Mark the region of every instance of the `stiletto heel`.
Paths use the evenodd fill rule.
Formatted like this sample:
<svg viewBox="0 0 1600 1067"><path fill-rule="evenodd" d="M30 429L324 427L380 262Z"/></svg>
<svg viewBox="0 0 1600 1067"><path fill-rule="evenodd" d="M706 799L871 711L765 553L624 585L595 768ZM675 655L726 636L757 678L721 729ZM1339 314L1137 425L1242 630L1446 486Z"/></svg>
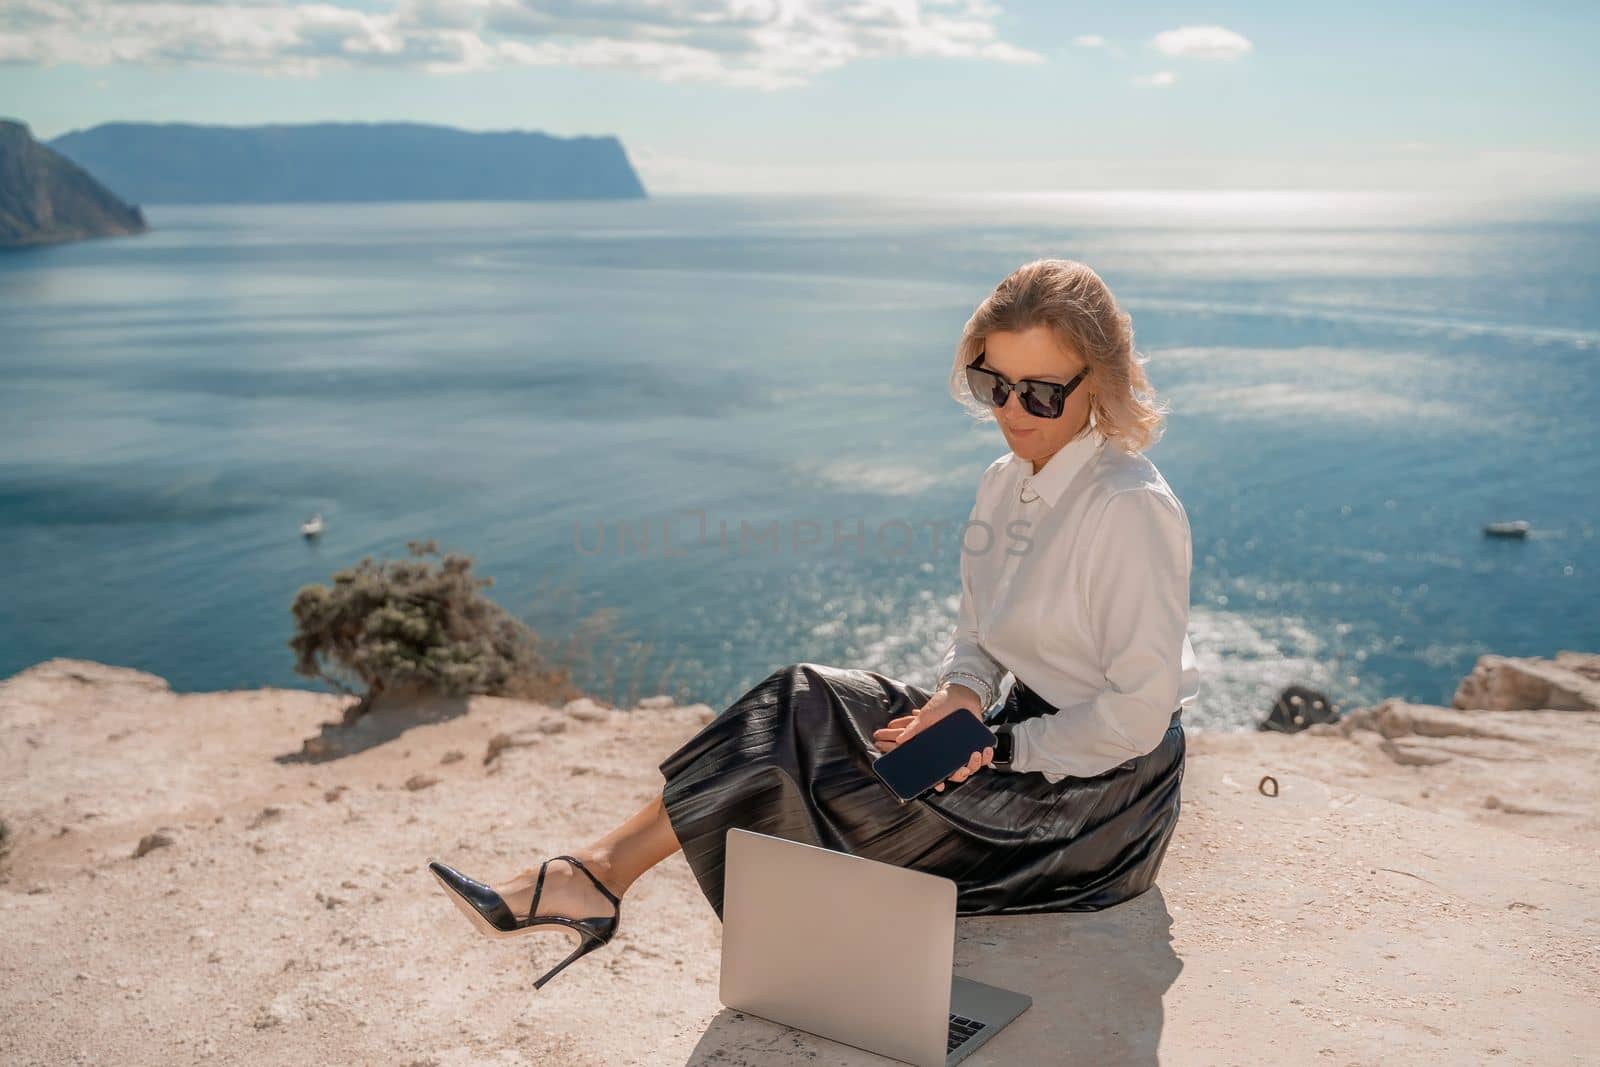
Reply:
<svg viewBox="0 0 1600 1067"><path fill-rule="evenodd" d="M429 869L458 907L481 933L493 937L509 937L537 930L542 926L555 925L577 936L575 950L533 984L538 990L572 962L610 942L619 927L621 900L576 857L562 855L543 860L528 915L517 918L502 896L488 885L471 878L437 860L429 861ZM558 859L566 861L587 876L616 909L612 916L575 919L563 916L536 916L548 864Z"/></svg>
<svg viewBox="0 0 1600 1067"><path fill-rule="evenodd" d="M572 962L606 943L598 940L590 940L580 946L572 953L544 975L534 981L534 989L540 989L563 969Z"/></svg>

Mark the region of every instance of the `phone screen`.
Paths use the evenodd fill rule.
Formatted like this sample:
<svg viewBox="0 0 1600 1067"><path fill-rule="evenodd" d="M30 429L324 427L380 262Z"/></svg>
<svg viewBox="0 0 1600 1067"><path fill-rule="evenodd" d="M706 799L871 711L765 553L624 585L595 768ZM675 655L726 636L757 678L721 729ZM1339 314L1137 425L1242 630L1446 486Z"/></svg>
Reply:
<svg viewBox="0 0 1600 1067"><path fill-rule="evenodd" d="M966 764L973 754L998 743L994 733L968 710L957 710L877 758L873 764L874 772L902 802L919 798Z"/></svg>

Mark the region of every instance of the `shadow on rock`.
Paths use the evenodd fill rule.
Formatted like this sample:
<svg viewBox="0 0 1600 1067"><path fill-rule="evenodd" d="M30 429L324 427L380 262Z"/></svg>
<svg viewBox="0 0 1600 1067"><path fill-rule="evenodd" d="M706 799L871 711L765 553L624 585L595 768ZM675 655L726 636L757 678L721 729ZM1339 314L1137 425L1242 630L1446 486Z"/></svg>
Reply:
<svg viewBox="0 0 1600 1067"><path fill-rule="evenodd" d="M323 722L317 735L306 739L298 752L284 754L273 758L280 764L321 763L350 756L395 739L412 727L444 722L465 714L469 707L469 698L425 695L407 693L383 695L374 700L368 710L350 722Z"/></svg>
<svg viewBox="0 0 1600 1067"><path fill-rule="evenodd" d="M1173 918L1159 886L1138 897L1100 912L959 918L956 973L1031 995L1035 1003L976 1052L975 1061L1024 1064L1085 1063L1156 1067L1165 1020L1164 999L1184 967L1173 946ZM743 1067L815 1064L820 1056L840 1067L866 1067L887 1062L880 1056L726 1005L712 1019L685 1063ZM888 1010L893 1010L893 991L876 991Z"/></svg>

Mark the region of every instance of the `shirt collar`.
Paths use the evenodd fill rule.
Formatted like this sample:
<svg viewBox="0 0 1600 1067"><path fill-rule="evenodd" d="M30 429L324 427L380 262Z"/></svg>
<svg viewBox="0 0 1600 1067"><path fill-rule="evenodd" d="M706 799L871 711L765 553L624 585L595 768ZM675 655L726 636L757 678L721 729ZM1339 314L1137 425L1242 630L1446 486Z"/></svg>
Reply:
<svg viewBox="0 0 1600 1067"><path fill-rule="evenodd" d="M1106 441L1105 435L1091 425L1089 430L1060 449L1037 474L1033 474L1031 461L1012 454L1012 465L1017 471L1018 493L1030 488L1043 498L1047 505L1053 507L1061 494L1085 465L1096 456Z"/></svg>

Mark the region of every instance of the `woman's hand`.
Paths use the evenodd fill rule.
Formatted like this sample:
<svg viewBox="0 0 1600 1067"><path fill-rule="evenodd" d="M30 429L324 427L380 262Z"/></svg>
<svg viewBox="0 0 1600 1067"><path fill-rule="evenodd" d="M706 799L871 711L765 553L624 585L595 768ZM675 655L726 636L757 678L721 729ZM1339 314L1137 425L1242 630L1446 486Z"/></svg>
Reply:
<svg viewBox="0 0 1600 1067"><path fill-rule="evenodd" d="M891 720L885 728L875 731L874 742L880 750L886 752L950 714L966 711L982 722L982 710L978 696L964 686L952 685L935 693L928 702L911 714ZM959 783L983 767L992 763L994 748L990 746L979 752L974 752L967 764L948 776L949 781ZM935 785L935 791L943 792L944 782Z"/></svg>

